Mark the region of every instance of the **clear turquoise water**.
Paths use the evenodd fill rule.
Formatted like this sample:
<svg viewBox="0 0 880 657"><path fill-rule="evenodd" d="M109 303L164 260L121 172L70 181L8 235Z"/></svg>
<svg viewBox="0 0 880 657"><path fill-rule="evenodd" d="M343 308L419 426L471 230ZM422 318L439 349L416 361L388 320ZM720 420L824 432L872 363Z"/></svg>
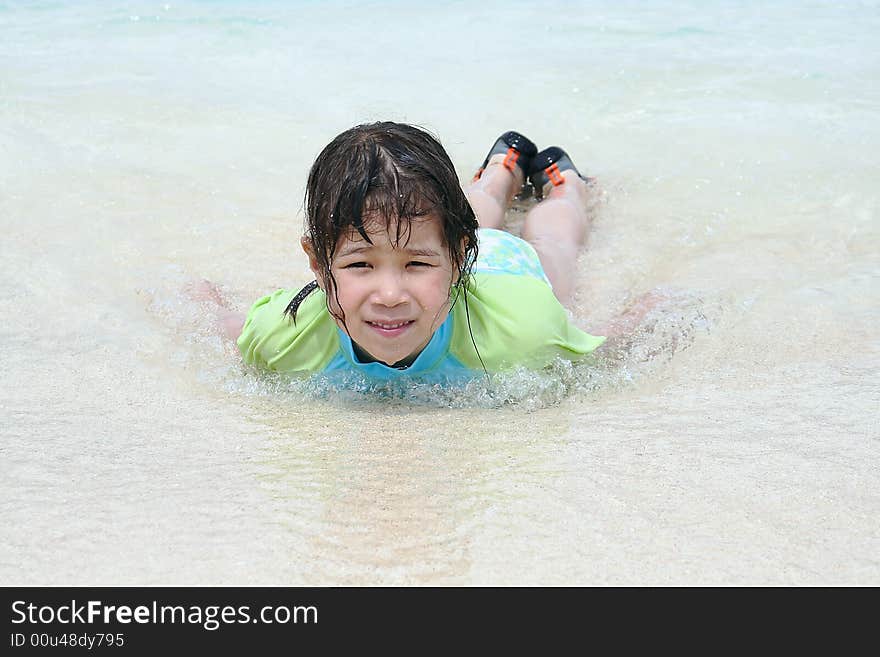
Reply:
<svg viewBox="0 0 880 657"><path fill-rule="evenodd" d="M0 2L0 216L6 377L0 388L1 527L0 581L4 583L440 583L879 583L878 326L880 120L880 3L489 3ZM181 288L190 280L207 276L241 309L268 290L306 281L308 265L298 251L304 176L321 146L351 124L386 118L423 124L440 136L466 180L500 131L519 128L541 145L560 144L601 183L590 246L582 261L575 319L586 328L606 321L639 294L660 287L673 299L611 364L597 368L558 368L538 376L517 373L466 396L414 389L409 398L381 402L262 378L243 371Z"/></svg>

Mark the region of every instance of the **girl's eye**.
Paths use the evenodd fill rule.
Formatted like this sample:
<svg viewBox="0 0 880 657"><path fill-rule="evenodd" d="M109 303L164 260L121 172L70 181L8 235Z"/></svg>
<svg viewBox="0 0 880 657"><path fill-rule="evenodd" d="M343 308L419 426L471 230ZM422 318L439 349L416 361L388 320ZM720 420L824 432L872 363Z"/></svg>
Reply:
<svg viewBox="0 0 880 657"><path fill-rule="evenodd" d="M413 261L409 263L410 266L425 267L429 267L434 266L429 263L418 261Z"/></svg>
<svg viewBox="0 0 880 657"><path fill-rule="evenodd" d="M343 269L358 268L364 268L369 266L368 263L364 262L355 262L344 266Z"/></svg>

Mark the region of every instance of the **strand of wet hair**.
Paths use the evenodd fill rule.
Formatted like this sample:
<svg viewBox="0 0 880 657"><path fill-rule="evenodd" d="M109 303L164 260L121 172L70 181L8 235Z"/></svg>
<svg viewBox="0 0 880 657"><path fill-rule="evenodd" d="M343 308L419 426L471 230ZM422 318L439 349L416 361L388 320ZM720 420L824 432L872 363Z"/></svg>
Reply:
<svg viewBox="0 0 880 657"><path fill-rule="evenodd" d="M318 287L318 281L314 280L302 287L299 291L293 298L284 311L283 315L289 315L293 321L294 327L296 324L296 315L299 307L308 295L315 291Z"/></svg>
<svg viewBox="0 0 880 657"><path fill-rule="evenodd" d="M466 284L462 287L464 295L464 306L469 335L477 356L487 380L487 384L491 385L491 378L476 344L475 338L472 329L469 313L468 297ZM461 294L461 290L457 295L452 305L454 306Z"/></svg>

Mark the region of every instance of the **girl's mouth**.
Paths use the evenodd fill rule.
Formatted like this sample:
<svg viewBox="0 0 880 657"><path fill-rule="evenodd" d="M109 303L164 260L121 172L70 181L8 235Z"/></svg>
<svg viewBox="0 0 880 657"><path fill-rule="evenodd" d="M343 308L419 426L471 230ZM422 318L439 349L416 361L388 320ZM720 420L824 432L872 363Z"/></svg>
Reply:
<svg viewBox="0 0 880 657"><path fill-rule="evenodd" d="M381 335L387 337L395 337L401 334L415 322L415 320L407 320L403 321L390 322L374 321L366 321L367 324L374 330Z"/></svg>

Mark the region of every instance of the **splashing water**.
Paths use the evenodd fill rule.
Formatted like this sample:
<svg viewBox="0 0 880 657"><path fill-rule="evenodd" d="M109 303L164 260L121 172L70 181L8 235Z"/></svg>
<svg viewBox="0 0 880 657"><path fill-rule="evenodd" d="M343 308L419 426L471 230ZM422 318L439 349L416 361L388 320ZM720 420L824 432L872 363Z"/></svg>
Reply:
<svg viewBox="0 0 880 657"><path fill-rule="evenodd" d="M441 408L495 408L508 405L532 411L557 405L571 395L596 395L607 394L633 383L672 359L675 353L685 349L701 334L708 334L711 324L701 300L693 295L667 290L663 292L665 303L651 311L634 333L611 341L597 353L577 362L559 358L540 371L519 367L493 374L477 373L469 381L456 385L421 381L405 377L388 381L376 381L356 372L336 372L305 377L266 372L241 365L237 350L221 338L209 320L213 309L209 303L194 304L184 295L160 294L155 291L150 292L150 310L160 318L170 333L185 336L182 344L170 358L176 367L192 370L203 385L217 387L233 395L275 397L281 402L297 404L320 399L343 405L361 405L394 403ZM184 277L178 272L172 279L180 283Z"/></svg>

